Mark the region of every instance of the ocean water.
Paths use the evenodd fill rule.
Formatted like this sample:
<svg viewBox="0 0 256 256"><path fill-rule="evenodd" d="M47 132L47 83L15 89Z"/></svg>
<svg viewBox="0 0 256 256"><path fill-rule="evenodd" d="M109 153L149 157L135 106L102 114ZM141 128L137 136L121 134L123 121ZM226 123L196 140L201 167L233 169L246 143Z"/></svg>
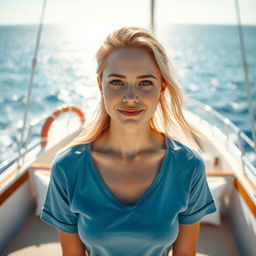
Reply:
<svg viewBox="0 0 256 256"><path fill-rule="evenodd" d="M244 83L244 79L237 27L232 25L165 25L156 27L156 36L166 49L177 76L180 85L187 95L203 103L208 104L235 123L244 133L251 137L247 99ZM100 97L96 81L96 67L94 55L101 41L108 33L97 27L88 29L74 27L46 25L43 30L38 56L38 63L35 75L28 120L31 121L45 114L50 114L57 106L67 103L75 105L82 109L86 115L90 115L97 104ZM27 87L30 75L32 58L34 52L37 28L36 26L0 26L0 163L13 155L17 150L21 132L25 98L27 94ZM256 26L244 26L244 33L246 52L249 68L249 77L255 112L256 108Z"/></svg>

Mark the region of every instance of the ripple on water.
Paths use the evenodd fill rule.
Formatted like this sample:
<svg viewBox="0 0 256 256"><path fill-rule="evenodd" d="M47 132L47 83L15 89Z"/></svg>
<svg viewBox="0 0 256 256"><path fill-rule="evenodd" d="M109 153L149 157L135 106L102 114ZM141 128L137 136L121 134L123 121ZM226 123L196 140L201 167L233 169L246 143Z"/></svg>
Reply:
<svg viewBox="0 0 256 256"><path fill-rule="evenodd" d="M60 100L58 95L56 94L58 93L52 93L52 94L44 96L43 100L47 102L52 103L62 102L62 100Z"/></svg>
<svg viewBox="0 0 256 256"><path fill-rule="evenodd" d="M232 101L229 103L233 110L237 112L244 113L248 113L248 109L247 106L248 106L247 102L236 102Z"/></svg>

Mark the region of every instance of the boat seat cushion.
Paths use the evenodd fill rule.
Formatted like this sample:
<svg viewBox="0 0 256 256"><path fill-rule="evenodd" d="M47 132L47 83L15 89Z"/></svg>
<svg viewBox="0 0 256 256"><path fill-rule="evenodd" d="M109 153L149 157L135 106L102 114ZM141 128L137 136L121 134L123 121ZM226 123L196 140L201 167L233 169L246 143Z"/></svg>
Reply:
<svg viewBox="0 0 256 256"><path fill-rule="evenodd" d="M33 172L33 178L36 190L36 194L37 204L35 212L35 215L38 216L40 215L41 209L43 205L45 200L46 194L50 179L50 171L48 170L36 170L34 171Z"/></svg>
<svg viewBox="0 0 256 256"><path fill-rule="evenodd" d="M221 198L224 190L227 184L227 182L225 178L223 177L219 177L209 176L208 178L207 176L207 181L214 200L216 205L217 211L205 216L201 219L201 223L207 223L218 226L221 225L221 215L220 217L221 211Z"/></svg>

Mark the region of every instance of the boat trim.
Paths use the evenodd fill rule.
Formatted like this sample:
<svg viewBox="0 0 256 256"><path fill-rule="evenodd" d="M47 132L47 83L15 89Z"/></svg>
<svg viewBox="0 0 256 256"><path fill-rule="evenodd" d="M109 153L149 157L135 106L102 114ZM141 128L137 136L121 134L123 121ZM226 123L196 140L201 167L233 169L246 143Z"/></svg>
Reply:
<svg viewBox="0 0 256 256"><path fill-rule="evenodd" d="M237 191L241 196L246 203L250 210L254 216L255 218L256 216L256 207L255 205L244 188L237 178L235 178L234 183L234 185ZM256 187L251 183L249 183L251 188L256 192ZM245 176L248 180L248 182L252 182L251 181Z"/></svg>
<svg viewBox="0 0 256 256"><path fill-rule="evenodd" d="M29 175L28 171L27 171L23 173L20 177L15 180L15 182L6 189L0 196L0 205L2 205L16 190L25 182L29 179Z"/></svg>

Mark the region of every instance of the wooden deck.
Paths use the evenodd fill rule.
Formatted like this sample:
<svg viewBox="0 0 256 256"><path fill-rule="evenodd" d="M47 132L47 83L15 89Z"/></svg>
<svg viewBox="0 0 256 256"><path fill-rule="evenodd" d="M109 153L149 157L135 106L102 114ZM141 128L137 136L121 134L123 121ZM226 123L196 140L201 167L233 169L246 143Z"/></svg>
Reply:
<svg viewBox="0 0 256 256"><path fill-rule="evenodd" d="M61 247L59 243L56 231L48 225L40 221L38 217L32 215L11 243L7 248L3 254L3 256L34 256L57 255L62 256ZM222 216L222 225L218 227L206 224L201 224L201 226L198 243L197 250L197 256L238 256L240 255L229 228L228 222L225 216Z"/></svg>

